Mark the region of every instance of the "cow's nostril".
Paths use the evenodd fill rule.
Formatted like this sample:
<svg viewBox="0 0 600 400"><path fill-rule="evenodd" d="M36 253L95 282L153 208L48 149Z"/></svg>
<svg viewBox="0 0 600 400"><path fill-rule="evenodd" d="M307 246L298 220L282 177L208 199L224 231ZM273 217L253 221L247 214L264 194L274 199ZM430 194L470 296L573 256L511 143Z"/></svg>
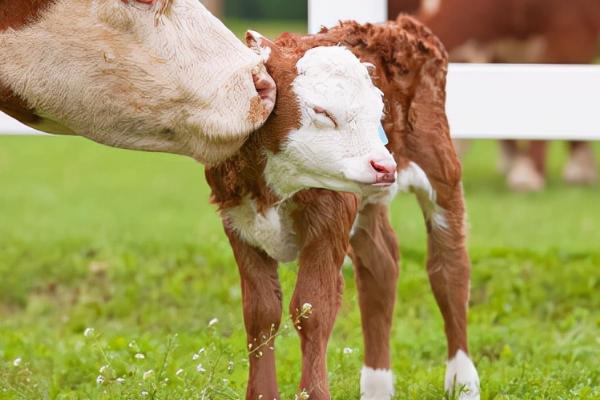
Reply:
<svg viewBox="0 0 600 400"><path fill-rule="evenodd" d="M383 162L379 162L371 161L370 163L374 170L379 173L392 174L394 173L396 169L396 165L395 163Z"/></svg>

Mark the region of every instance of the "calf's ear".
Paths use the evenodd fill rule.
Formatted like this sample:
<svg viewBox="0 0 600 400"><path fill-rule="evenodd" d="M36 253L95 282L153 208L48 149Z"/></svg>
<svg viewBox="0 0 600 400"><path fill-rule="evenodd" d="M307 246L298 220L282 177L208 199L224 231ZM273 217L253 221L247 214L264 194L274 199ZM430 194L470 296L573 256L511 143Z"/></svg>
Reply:
<svg viewBox="0 0 600 400"><path fill-rule="evenodd" d="M276 48L276 44L256 31L248 30L246 33L246 42L247 46L253 50L257 54L262 58L263 62L266 62L269 58L273 49Z"/></svg>

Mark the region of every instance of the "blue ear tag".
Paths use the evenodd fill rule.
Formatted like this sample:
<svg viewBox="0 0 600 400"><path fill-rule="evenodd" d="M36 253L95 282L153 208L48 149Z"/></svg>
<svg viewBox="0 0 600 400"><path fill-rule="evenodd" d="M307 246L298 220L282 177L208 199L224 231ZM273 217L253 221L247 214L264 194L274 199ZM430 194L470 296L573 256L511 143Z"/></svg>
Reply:
<svg viewBox="0 0 600 400"><path fill-rule="evenodd" d="M378 129L378 134L379 138L384 145L387 145L389 142L388 138L382 124L380 122Z"/></svg>

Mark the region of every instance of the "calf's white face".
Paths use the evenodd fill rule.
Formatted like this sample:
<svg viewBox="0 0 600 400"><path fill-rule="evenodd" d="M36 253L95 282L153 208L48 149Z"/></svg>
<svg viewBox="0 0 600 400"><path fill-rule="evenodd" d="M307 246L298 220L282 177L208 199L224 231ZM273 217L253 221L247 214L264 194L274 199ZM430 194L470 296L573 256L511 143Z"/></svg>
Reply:
<svg viewBox="0 0 600 400"><path fill-rule="evenodd" d="M40 14L40 18L19 29L0 32L0 82L5 84L43 119L43 123L35 127L57 133L77 133L102 143L120 147L187 154L205 162L224 159L225 153L236 151L249 133L262 125L273 106L272 92L267 96L259 96L252 75L269 78L259 57L246 47L196 0L56 0Z"/></svg>
<svg viewBox="0 0 600 400"><path fill-rule="evenodd" d="M374 86L367 68L354 54L344 47L317 47L306 52L297 64L297 76L292 85L292 89L298 100L301 115L300 128L290 132L281 152L269 156L266 172L267 178L272 187L283 195L311 187L316 187L340 191L361 192L373 186L388 186L394 183L396 174L396 163L384 144L378 132L383 112L382 92Z"/></svg>

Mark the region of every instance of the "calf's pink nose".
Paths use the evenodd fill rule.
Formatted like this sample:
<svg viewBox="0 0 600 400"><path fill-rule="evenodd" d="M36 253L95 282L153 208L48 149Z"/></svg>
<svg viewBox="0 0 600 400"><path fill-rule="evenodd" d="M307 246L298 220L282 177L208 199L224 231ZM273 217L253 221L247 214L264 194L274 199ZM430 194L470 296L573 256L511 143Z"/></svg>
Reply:
<svg viewBox="0 0 600 400"><path fill-rule="evenodd" d="M392 174L394 174L396 170L397 166L397 164L392 160L386 160L384 161L371 161L370 163L374 170L379 173Z"/></svg>
<svg viewBox="0 0 600 400"><path fill-rule="evenodd" d="M371 167L374 169L376 177L375 184L377 186L388 186L395 183L396 177L396 171L397 165L391 158L390 160L370 161Z"/></svg>

